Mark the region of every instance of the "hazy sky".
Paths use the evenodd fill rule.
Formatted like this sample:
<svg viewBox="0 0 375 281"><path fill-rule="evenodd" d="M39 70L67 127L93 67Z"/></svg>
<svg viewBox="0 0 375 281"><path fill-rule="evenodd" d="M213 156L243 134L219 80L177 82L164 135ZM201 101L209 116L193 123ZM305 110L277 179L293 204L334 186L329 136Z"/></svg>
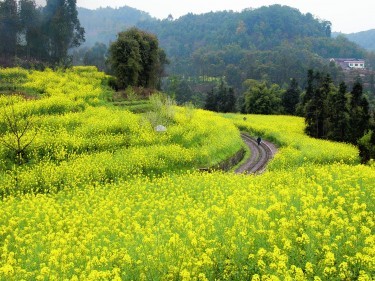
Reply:
<svg viewBox="0 0 375 281"><path fill-rule="evenodd" d="M278 1L272 0L185 0L165 0L161 1L147 0L77 0L77 6L93 9L100 7L116 7L129 6L147 12L152 16L162 19L172 14L175 19L190 12L197 14L213 11L226 10L240 11L246 8L256 8L266 5L278 4L287 5L298 9L303 13L309 12L318 18L328 20L332 22L332 30L340 32L349 33L375 29L375 0L282 0Z"/></svg>

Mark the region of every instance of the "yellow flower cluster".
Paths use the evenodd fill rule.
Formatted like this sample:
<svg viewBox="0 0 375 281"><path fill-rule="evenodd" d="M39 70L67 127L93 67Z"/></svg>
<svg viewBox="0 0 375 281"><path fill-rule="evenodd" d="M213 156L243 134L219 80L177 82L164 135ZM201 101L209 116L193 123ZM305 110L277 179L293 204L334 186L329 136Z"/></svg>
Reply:
<svg viewBox="0 0 375 281"><path fill-rule="evenodd" d="M89 184L113 182L139 175L152 176L213 166L233 155L241 148L242 143L238 130L230 121L209 112L184 108L173 108L173 117L165 133L157 133L147 117L134 114L126 110L108 105L103 98L108 90L104 85L105 75L87 66L65 71L55 72L48 69L44 72L34 71L28 73L22 87L40 94L31 99L24 99L18 96L12 97L1 97L0 102L0 109L7 109L11 101L14 114L32 118L36 133L35 138L27 152L28 165L18 166L12 164L12 153L8 147L0 146L0 196L7 196L16 194L54 192L67 188ZM8 139L12 140L12 132L0 132ZM16 75L20 70L15 68L12 75ZM97 104L92 100L100 100Z"/></svg>
<svg viewBox="0 0 375 281"><path fill-rule="evenodd" d="M1 239L0 280L43 280L47 278L65 280L205 280L370 280L374 275L375 243L373 230L375 226L374 213L374 190L375 174L371 167L335 164L321 167L301 167L293 173L286 171L270 172L258 177L216 173L200 174L171 175L152 180L142 177L124 183L72 189L52 195L25 196L21 198L9 197L0 203L0 235Z"/></svg>
<svg viewBox="0 0 375 281"><path fill-rule="evenodd" d="M375 204L375 166L357 165L357 151L353 146L310 139L303 135L303 120L295 117L275 116L250 116L230 115L220 116L206 111L175 107L166 132L156 133L148 118L106 104L105 99L108 89L102 84L106 77L92 68L76 68L65 72L9 70L5 74L12 81L17 78L24 88L39 94L30 101L20 97L11 98L16 114L24 113L33 117L39 131L28 154L29 162L21 166L9 165L5 148L0 148L0 191L4 197L0 202L0 280L272 280L375 280ZM235 153L242 145L236 125L240 129L264 136L282 146L267 172L259 176L188 172L197 167L213 165ZM0 97L0 105L2 109L9 105L9 97Z"/></svg>

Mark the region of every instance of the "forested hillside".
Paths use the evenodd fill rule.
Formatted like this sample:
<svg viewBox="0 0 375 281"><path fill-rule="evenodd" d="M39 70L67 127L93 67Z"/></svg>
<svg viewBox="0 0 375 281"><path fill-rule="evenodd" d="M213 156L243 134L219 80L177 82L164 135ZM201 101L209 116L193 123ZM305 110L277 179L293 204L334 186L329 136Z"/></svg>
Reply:
<svg viewBox="0 0 375 281"><path fill-rule="evenodd" d="M165 50L171 60L171 72L184 75L218 77L225 76L230 84L239 89L245 78L260 79L265 79L271 82L281 84L288 82L291 77L296 78L299 83L304 82L308 68L323 68L327 63L327 59L333 57L362 57L366 55L363 49L343 37L331 39L331 22L314 18L311 14L303 14L296 9L285 6L274 5L253 10L245 10L240 13L230 12L211 13L200 15L189 14L174 21L146 21L139 23L139 27L147 30L157 35L161 45Z"/></svg>
<svg viewBox="0 0 375 281"><path fill-rule="evenodd" d="M318 69L324 69L331 73L334 80L338 82L341 78L339 70L332 66L328 67L328 59L334 57L350 57L371 59L364 49L342 36L331 38L331 23L327 20L321 20L316 18L309 13L303 14L298 10L287 6L273 5L256 9L248 9L241 12L225 11L198 15L188 14L177 19L169 18L162 20L157 20L139 11L137 16L133 13L131 19L127 24L134 23L138 20L137 27L154 34L158 37L161 46L165 51L170 61L169 74L206 80L212 77L225 77L229 85L239 90L246 79L264 80L282 85L289 82L290 78L295 78L300 85L305 85L307 70L311 68ZM88 16L84 17L88 10L80 10L81 21L87 32L86 41L91 43L96 40L108 44L111 38L115 38L116 28L103 28L102 32L98 29L94 32L89 25ZM116 15L122 11L124 14L132 12L128 6L118 10L108 8L103 9L105 22L107 22L106 13L111 14L109 21L114 27L120 27L121 23L115 24ZM91 18L96 21L97 17L91 12Z"/></svg>

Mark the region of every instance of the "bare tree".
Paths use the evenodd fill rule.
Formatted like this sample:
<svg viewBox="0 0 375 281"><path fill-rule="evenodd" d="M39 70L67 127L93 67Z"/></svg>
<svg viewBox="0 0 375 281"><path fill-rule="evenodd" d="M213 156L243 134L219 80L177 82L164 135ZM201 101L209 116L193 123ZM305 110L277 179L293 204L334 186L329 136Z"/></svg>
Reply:
<svg viewBox="0 0 375 281"><path fill-rule="evenodd" d="M33 142L37 134L37 130L35 128L33 119L30 115L24 114L20 114L15 112L14 106L13 104L7 107L4 107L3 113L2 120L3 125L5 125L5 129L0 137L0 143L4 145L14 156L15 163L19 165L23 164L27 159L27 150Z"/></svg>

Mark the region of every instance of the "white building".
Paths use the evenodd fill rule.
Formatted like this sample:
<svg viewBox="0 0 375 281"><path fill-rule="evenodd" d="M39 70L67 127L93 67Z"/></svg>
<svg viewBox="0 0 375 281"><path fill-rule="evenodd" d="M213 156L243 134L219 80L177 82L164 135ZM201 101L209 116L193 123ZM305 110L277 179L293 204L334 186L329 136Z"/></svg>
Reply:
<svg viewBox="0 0 375 281"><path fill-rule="evenodd" d="M329 60L332 61L339 65L344 69L365 69L365 61L362 59L344 58L333 58Z"/></svg>

